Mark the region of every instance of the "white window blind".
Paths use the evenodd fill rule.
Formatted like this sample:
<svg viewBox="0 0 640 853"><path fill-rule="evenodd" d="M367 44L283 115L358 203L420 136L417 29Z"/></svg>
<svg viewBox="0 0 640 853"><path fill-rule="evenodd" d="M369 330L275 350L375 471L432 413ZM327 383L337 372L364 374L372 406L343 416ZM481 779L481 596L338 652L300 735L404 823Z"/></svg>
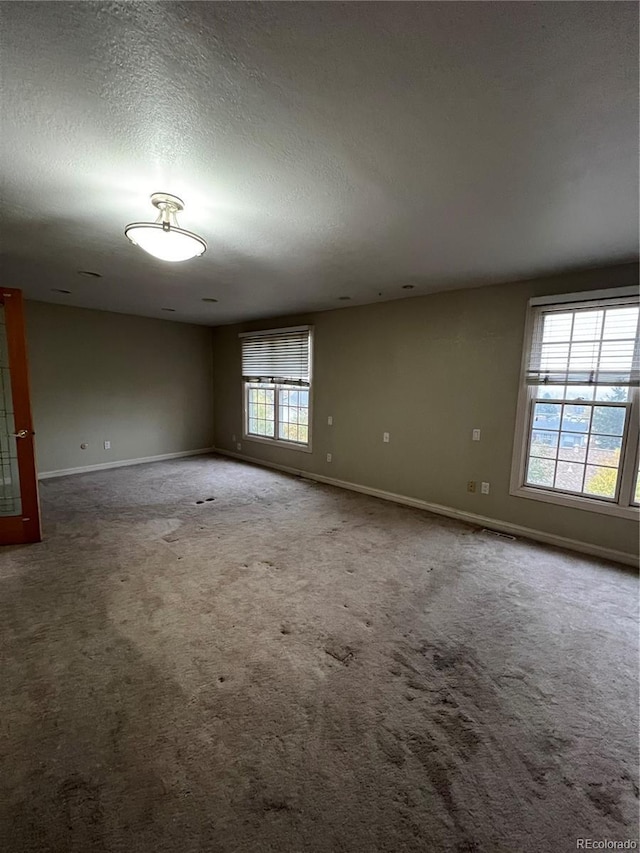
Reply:
<svg viewBox="0 0 640 853"><path fill-rule="evenodd" d="M242 376L245 381L280 384L299 385L310 385L310 331L308 327L277 330L273 330L241 334L242 348Z"/></svg>
<svg viewBox="0 0 640 853"><path fill-rule="evenodd" d="M638 344L639 298L633 297L594 301L577 307L570 304L542 306L535 309L533 337L526 377L528 385L556 385L571 386L578 385L632 386L640 384L640 353Z"/></svg>

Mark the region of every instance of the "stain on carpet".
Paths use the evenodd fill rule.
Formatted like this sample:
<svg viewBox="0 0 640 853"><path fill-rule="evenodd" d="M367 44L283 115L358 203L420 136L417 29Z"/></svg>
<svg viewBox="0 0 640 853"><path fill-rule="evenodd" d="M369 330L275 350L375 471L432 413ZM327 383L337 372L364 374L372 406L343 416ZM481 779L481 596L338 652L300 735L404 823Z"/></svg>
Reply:
<svg viewBox="0 0 640 853"><path fill-rule="evenodd" d="M620 809L620 798L610 790L606 789L603 783L590 783L589 787L586 793L591 802L606 816L612 818L619 823L625 822Z"/></svg>
<svg viewBox="0 0 640 853"><path fill-rule="evenodd" d="M342 643L336 640L328 640L324 646L325 653L332 658L345 666L347 666L355 660L356 654L356 650L350 646Z"/></svg>

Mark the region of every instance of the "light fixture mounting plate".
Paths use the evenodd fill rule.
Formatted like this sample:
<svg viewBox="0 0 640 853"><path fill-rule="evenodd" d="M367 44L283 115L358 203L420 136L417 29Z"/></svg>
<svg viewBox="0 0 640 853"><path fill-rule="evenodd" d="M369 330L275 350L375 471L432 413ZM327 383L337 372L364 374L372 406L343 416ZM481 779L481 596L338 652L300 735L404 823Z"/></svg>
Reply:
<svg viewBox="0 0 640 853"><path fill-rule="evenodd" d="M182 211L184 208L184 202L178 196L166 193L158 192L151 195L151 201L154 206L161 210L166 209L175 212Z"/></svg>

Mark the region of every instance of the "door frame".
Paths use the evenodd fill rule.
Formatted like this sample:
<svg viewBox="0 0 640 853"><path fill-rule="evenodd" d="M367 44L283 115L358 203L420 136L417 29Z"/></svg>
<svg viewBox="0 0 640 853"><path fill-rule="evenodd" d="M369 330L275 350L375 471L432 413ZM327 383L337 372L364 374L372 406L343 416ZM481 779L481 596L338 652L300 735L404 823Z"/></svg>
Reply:
<svg viewBox="0 0 640 853"><path fill-rule="evenodd" d="M24 430L28 434L23 438L17 438L16 442L22 511L20 515L0 517L0 544L20 544L41 541L40 515L33 426L30 398L26 340L22 292L18 289L0 288L0 303L4 305L9 368L14 414L14 428L16 433Z"/></svg>

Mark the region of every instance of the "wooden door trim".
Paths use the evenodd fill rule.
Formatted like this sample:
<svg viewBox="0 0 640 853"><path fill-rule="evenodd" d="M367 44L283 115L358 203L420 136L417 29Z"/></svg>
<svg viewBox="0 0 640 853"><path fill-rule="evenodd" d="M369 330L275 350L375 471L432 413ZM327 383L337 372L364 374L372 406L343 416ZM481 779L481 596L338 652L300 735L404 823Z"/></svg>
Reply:
<svg viewBox="0 0 640 853"><path fill-rule="evenodd" d="M15 431L23 429L28 431L27 437L16 440L22 504L22 512L20 516L0 518L0 528L2 532L2 540L11 539L5 544L14 544L18 542L35 542L41 540L40 518L37 475L35 461L34 435L30 399L26 338L25 332L23 298L20 290L8 288L0 288L0 299L5 309L6 332L12 395L13 402Z"/></svg>

